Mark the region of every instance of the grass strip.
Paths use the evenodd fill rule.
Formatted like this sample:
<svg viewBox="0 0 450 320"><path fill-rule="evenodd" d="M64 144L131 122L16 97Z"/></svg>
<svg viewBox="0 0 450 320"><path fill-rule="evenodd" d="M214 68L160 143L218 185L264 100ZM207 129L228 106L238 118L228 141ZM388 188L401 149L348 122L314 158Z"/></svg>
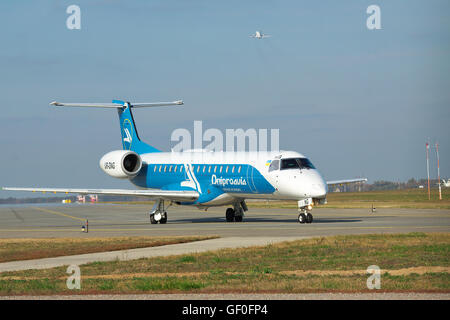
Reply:
<svg viewBox="0 0 450 320"><path fill-rule="evenodd" d="M71 238L26 239L0 239L0 262L24 260L54 257L90 253L132 249L190 242L217 238L217 236L175 236L171 237L121 237L99 238L87 238L83 239Z"/></svg>

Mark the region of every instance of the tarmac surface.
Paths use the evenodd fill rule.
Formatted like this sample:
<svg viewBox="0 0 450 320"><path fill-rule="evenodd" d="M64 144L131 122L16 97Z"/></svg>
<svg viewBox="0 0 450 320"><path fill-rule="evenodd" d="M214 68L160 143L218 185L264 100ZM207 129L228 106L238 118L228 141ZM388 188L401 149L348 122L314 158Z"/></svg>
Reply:
<svg viewBox="0 0 450 320"><path fill-rule="evenodd" d="M269 238L286 237L304 237L346 234L422 232L450 232L450 210L434 209L378 209L372 214L370 209L347 209L313 208L314 220L312 224L298 224L297 219L298 213L296 209L262 208L249 208L242 222L225 222L225 207L211 208L206 212L193 207L173 206L168 209L168 222L164 225L150 225L148 212L152 208L148 205L135 204L125 205L103 204L59 204L45 205L38 204L34 205L0 205L0 238L24 238L75 237L150 236L216 235L223 237L265 237ZM88 218L89 233L82 232L81 226L86 224Z"/></svg>

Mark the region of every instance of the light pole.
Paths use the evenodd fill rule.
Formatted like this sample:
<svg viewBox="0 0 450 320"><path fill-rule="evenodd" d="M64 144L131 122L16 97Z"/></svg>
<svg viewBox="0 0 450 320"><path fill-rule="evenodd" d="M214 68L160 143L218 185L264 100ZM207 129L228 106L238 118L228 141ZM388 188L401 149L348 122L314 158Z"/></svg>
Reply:
<svg viewBox="0 0 450 320"><path fill-rule="evenodd" d="M427 141L426 146L426 151L427 167L427 171L428 187L428 197L430 201L431 199L430 190L430 186L429 169L429 145Z"/></svg>
<svg viewBox="0 0 450 320"><path fill-rule="evenodd" d="M440 173L439 164L439 156L438 147L438 143L436 143L437 162L438 176L438 180L439 196L439 200L442 200L441 187Z"/></svg>

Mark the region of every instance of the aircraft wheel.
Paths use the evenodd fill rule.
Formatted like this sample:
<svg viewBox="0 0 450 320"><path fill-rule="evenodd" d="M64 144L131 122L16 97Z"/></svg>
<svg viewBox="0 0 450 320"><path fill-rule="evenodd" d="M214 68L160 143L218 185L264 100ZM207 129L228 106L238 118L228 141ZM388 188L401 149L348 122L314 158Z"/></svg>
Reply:
<svg viewBox="0 0 450 320"><path fill-rule="evenodd" d="M226 211L226 221L229 222L233 222L235 218L235 213L233 209L232 208L228 208Z"/></svg>
<svg viewBox="0 0 450 320"><path fill-rule="evenodd" d="M306 223L312 223L313 219L313 217L311 213L307 213L306 216Z"/></svg>
<svg viewBox="0 0 450 320"><path fill-rule="evenodd" d="M157 222L154 218L154 215L152 214L150 214L150 220L151 224L157 224Z"/></svg>
<svg viewBox="0 0 450 320"><path fill-rule="evenodd" d="M160 220L160 224L166 224L167 222L167 212L164 212L163 216Z"/></svg>
<svg viewBox="0 0 450 320"><path fill-rule="evenodd" d="M306 221L306 215L304 213L300 213L298 217L298 222L302 224L304 224Z"/></svg>
<svg viewBox="0 0 450 320"><path fill-rule="evenodd" d="M241 215L236 215L235 217L235 221L238 222L242 222L243 220L243 216Z"/></svg>

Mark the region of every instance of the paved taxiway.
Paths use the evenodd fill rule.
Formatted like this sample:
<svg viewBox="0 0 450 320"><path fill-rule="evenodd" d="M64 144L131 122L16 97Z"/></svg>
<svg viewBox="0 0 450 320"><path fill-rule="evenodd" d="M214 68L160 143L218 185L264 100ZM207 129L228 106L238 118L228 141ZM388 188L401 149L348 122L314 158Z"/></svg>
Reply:
<svg viewBox="0 0 450 320"><path fill-rule="evenodd" d="M250 208L242 223L225 223L225 208L211 208L206 212L190 207L173 206L168 209L168 223L164 225L150 225L148 214L150 206L138 204L126 205L98 204L76 204L58 205L29 205L25 206L7 205L0 206L0 238L84 237L139 236L218 235L224 237L282 237L321 236L343 234L411 232L450 232L450 210L426 209L378 209L374 214L368 209L331 209L317 208L313 210L314 220L312 224L298 224L297 219L298 212L294 209L262 208ZM80 232L85 219L89 219L89 233Z"/></svg>

